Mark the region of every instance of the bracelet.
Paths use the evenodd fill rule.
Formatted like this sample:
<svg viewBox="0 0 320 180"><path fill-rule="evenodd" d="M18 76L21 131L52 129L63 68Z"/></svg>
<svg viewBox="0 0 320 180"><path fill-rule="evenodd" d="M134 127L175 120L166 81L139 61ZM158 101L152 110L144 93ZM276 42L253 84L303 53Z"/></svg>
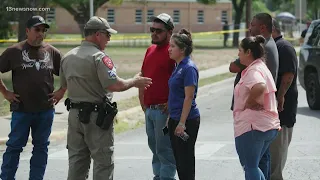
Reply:
<svg viewBox="0 0 320 180"><path fill-rule="evenodd" d="M184 123L179 122L178 125L178 126L182 126L185 130L186 128L186 127Z"/></svg>

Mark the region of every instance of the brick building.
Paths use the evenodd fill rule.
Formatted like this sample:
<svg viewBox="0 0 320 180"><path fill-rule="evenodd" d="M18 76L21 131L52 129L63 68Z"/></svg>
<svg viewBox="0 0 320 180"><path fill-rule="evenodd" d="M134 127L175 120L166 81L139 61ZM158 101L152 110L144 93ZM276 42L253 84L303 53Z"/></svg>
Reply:
<svg viewBox="0 0 320 180"><path fill-rule="evenodd" d="M117 30L121 33L144 33L149 31L150 22L148 17L162 13L166 13L172 16L177 30L183 27L189 29L193 32L200 32L220 30L222 29L222 22L226 20L230 23L232 22L232 4L230 0L217 0L217 3L213 5L206 5L198 3L196 0L161 0L133 1L124 0L121 5L115 5L108 2L101 6L95 14L102 17L106 18L113 28ZM51 8L51 11L46 13L47 21L51 22L55 22L55 28L57 33L80 33L78 25L71 14L70 14L64 9L60 7Z"/></svg>

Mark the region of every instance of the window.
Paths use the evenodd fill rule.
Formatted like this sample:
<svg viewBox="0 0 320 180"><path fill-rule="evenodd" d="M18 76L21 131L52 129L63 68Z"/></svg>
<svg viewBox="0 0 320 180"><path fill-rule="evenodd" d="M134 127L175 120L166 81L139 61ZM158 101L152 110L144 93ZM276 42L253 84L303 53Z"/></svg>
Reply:
<svg viewBox="0 0 320 180"><path fill-rule="evenodd" d="M49 23L51 23L55 21L55 8L50 8L50 11L46 12L46 21Z"/></svg>
<svg viewBox="0 0 320 180"><path fill-rule="evenodd" d="M228 15L227 11L221 11L221 22L229 21L228 20Z"/></svg>
<svg viewBox="0 0 320 180"><path fill-rule="evenodd" d="M320 38L320 23L318 24L314 24L316 25L311 24L306 35L307 44L311 46L318 46L319 42L318 42Z"/></svg>
<svg viewBox="0 0 320 180"><path fill-rule="evenodd" d="M136 24L141 24L142 22L142 10L141 9L137 9L135 13L135 20Z"/></svg>
<svg viewBox="0 0 320 180"><path fill-rule="evenodd" d="M173 13L173 22L177 24L181 23L180 22L180 10L174 10Z"/></svg>
<svg viewBox="0 0 320 180"><path fill-rule="evenodd" d="M202 10L198 10L198 22L199 24L203 24L204 22L204 11Z"/></svg>
<svg viewBox="0 0 320 180"><path fill-rule="evenodd" d="M150 23L151 21L150 22L150 17L154 16L154 10L148 10L147 13L147 22Z"/></svg>
<svg viewBox="0 0 320 180"><path fill-rule="evenodd" d="M115 18L114 9L108 9L107 14L107 21L110 23L115 23Z"/></svg>

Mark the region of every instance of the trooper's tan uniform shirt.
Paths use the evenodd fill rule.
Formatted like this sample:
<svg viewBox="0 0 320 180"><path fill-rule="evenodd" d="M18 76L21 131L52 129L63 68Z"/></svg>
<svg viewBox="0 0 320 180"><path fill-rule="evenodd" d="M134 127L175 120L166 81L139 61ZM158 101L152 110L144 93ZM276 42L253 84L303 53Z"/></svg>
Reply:
<svg viewBox="0 0 320 180"><path fill-rule="evenodd" d="M87 41L83 41L80 46L73 49L64 56L61 62L60 74L61 82L61 86L68 88L68 96L71 102L82 102L101 103L104 97L108 93L106 89L109 86L117 82L116 70L112 61L105 53L101 51L97 45ZM91 156L94 161L93 172L93 180L108 180L113 178L113 172L114 166L113 162L114 138L114 127L112 126L107 130L103 130L96 125L97 112L91 112L90 121L88 124L82 124L78 118L78 109L70 109L68 121L68 130L67 141L69 157L69 167L68 180L83 180L88 171L91 159Z"/></svg>

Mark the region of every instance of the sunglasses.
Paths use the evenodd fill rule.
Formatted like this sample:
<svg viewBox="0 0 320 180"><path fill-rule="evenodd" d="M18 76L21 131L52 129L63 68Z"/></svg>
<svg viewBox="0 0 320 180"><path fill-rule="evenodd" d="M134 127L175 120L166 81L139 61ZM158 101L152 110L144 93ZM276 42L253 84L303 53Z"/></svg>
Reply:
<svg viewBox="0 0 320 180"><path fill-rule="evenodd" d="M36 27L33 29L37 32L41 32L39 31L43 32L47 32L47 28L40 28Z"/></svg>
<svg viewBox="0 0 320 180"><path fill-rule="evenodd" d="M104 34L109 38L111 38L111 34L109 32L103 31L99 31L99 32Z"/></svg>
<svg viewBox="0 0 320 180"><path fill-rule="evenodd" d="M156 32L154 33L159 34L165 31L164 29L156 28L150 27L150 32L152 33Z"/></svg>

